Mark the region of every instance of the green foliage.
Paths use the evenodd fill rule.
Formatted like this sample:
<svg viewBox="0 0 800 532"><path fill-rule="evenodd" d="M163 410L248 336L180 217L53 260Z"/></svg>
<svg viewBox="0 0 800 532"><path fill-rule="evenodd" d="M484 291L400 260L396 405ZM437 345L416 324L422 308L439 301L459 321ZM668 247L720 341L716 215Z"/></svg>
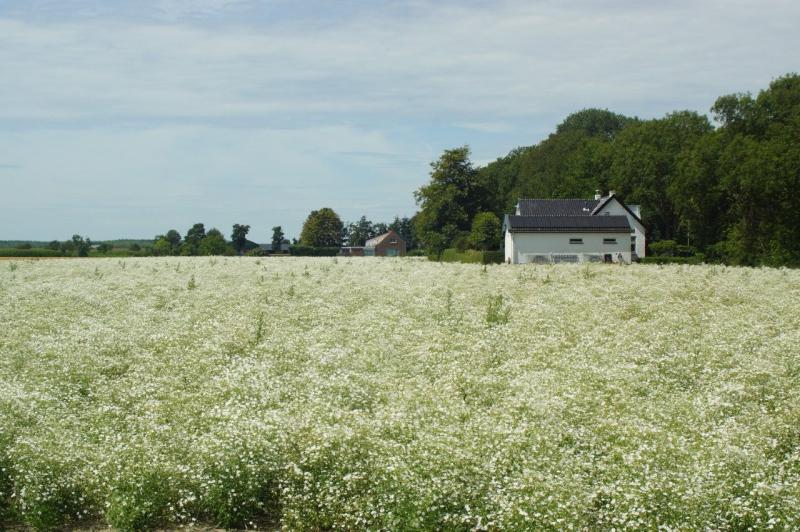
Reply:
<svg viewBox="0 0 800 532"><path fill-rule="evenodd" d="M74 234L72 238L70 244L70 248L76 257L88 257L92 244L89 238L84 239L81 235Z"/></svg>
<svg viewBox="0 0 800 532"><path fill-rule="evenodd" d="M367 240L377 235L373 223L363 216L357 222L353 222L347 225L346 231L347 237L347 246L364 246L366 241Z"/></svg>
<svg viewBox="0 0 800 532"><path fill-rule="evenodd" d="M413 250L418 248L419 244L416 233L414 223L414 218L407 218L409 217L400 218L396 216L392 222L388 225L387 229L393 230L398 233L405 242L407 251Z"/></svg>
<svg viewBox="0 0 800 532"><path fill-rule="evenodd" d="M691 256L648 256L640 258L639 261L642 264L701 264L705 262L705 257L701 254Z"/></svg>
<svg viewBox="0 0 800 532"><path fill-rule="evenodd" d="M679 233L680 220L673 198L682 193L676 182L681 169L679 162L705 136L713 131L707 117L689 111L670 113L665 118L640 122L629 126L619 133L612 146L610 187L616 189L626 203L642 204L642 219L648 229L647 239L674 239Z"/></svg>
<svg viewBox="0 0 800 532"><path fill-rule="evenodd" d="M16 248L0 248L0 257L57 257L63 254L59 251L46 248L14 249Z"/></svg>
<svg viewBox="0 0 800 532"><path fill-rule="evenodd" d="M212 227L201 241L199 247L199 251L201 255L224 255L229 249L224 237L218 229Z"/></svg>
<svg viewBox="0 0 800 532"><path fill-rule="evenodd" d="M309 215L304 223L301 233L300 242L301 246L316 247L337 247L341 246L344 229L343 223L337 214L331 209L326 207L319 210L312 211Z"/></svg>
<svg viewBox="0 0 800 532"><path fill-rule="evenodd" d="M468 232L473 218L484 207L486 195L469 158L471 150L466 146L450 150L446 150L440 158L431 164L431 182L417 190L414 194L420 209L415 218L414 225L421 244L429 250L437 254L452 244L460 234Z"/></svg>
<svg viewBox="0 0 800 532"><path fill-rule="evenodd" d="M201 254L200 247L202 241L206 235L205 228L203 223L196 223L187 231L181 251L181 255L197 255Z"/></svg>
<svg viewBox="0 0 800 532"><path fill-rule="evenodd" d="M157 256L166 256L172 254L172 245L166 237L162 236L155 240L153 247L153 254Z"/></svg>
<svg viewBox="0 0 800 532"><path fill-rule="evenodd" d="M676 254L677 244L674 240L663 240L650 243L648 247L651 254L658 256L672 257Z"/></svg>
<svg viewBox="0 0 800 532"><path fill-rule="evenodd" d="M169 242L170 248L170 254L177 255L182 241L180 233L174 229L170 229L167 233L164 238Z"/></svg>
<svg viewBox="0 0 800 532"><path fill-rule="evenodd" d="M449 248L444 250L440 257L432 257L432 260L440 260L443 262L456 262L476 264L499 264L503 262L504 258L503 252L497 251L459 250L455 248Z"/></svg>
<svg viewBox="0 0 800 532"><path fill-rule="evenodd" d="M250 229L249 225L234 224L233 227L231 237L233 246L236 251L241 254L245 248L247 241L246 235L247 235Z"/></svg>
<svg viewBox="0 0 800 532"><path fill-rule="evenodd" d="M483 250L495 250L500 247L502 226L498 217L493 212L481 212L476 215L473 221L469 239L471 245L474 249Z"/></svg>
<svg viewBox="0 0 800 532"><path fill-rule="evenodd" d="M509 322L511 311L511 307L505 304L503 295L490 296L486 307L485 320L490 327L497 325L505 324Z"/></svg>
<svg viewBox="0 0 800 532"><path fill-rule="evenodd" d="M282 230L282 226L276 226L272 228L273 232L271 242L271 247L272 251L277 252L281 251L281 248L285 240L285 236Z"/></svg>
<svg viewBox="0 0 800 532"><path fill-rule="evenodd" d="M179 498L176 479L172 477L165 471L142 464L142 469L131 474L121 477L112 487L108 497L108 507L104 512L109 524L116 529L123 531L133 531L154 530L170 522L170 515L174 514L174 507Z"/></svg>
<svg viewBox="0 0 800 532"><path fill-rule="evenodd" d="M340 247L320 247L312 246L294 245L290 247L290 254L293 256L334 256L338 255L340 251Z"/></svg>

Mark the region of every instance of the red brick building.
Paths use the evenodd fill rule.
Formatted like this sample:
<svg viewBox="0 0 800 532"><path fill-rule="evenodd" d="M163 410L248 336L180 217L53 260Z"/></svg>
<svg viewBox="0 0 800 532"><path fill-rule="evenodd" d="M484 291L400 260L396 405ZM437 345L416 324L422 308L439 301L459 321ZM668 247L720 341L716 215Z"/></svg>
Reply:
<svg viewBox="0 0 800 532"><path fill-rule="evenodd" d="M393 230L367 240L364 247L356 246L341 247L340 254L344 256L384 256L388 257L397 256L405 256L406 252L406 242Z"/></svg>

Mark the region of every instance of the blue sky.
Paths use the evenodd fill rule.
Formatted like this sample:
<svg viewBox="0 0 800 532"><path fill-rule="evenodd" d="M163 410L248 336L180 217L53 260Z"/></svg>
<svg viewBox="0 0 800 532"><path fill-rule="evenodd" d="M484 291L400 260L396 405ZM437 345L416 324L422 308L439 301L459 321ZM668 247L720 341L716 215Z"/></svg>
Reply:
<svg viewBox="0 0 800 532"><path fill-rule="evenodd" d="M251 224L251 240L269 241L273 225L282 225L288 236L296 236L309 211L329 205L347 222L364 215L377 222L414 214L413 191L428 180L429 163L446 149L469 143L475 163L484 164L519 146L540 142L569 113L592 106L647 118L682 108L706 112L717 96L735 92L756 92L776 77L800 69L800 2L775 0L555 1L411 1L87 0L0 0L0 239L65 239L76 233L96 239L154 236L173 227L183 234L196 221L229 233L233 223Z"/></svg>

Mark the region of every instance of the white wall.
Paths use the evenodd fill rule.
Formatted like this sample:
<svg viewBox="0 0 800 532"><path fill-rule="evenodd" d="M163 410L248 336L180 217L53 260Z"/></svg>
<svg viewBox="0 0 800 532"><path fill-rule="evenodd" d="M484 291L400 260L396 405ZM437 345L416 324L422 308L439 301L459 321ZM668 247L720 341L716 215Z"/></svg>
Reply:
<svg viewBox="0 0 800 532"><path fill-rule="evenodd" d="M504 248L505 256L505 263L516 263L514 260L514 241L510 232L506 229L505 236Z"/></svg>
<svg viewBox="0 0 800 532"><path fill-rule="evenodd" d="M579 261L588 260L581 254L611 254L613 262L617 262L621 253L624 262L631 262L630 243L631 234L627 232L613 233L513 233L506 231L506 262L510 259L511 263L524 263L532 261L530 255L549 255L554 254L579 255ZM583 244L570 244L570 239L579 238L583 240ZM602 241L608 238L616 238L616 244L606 244Z"/></svg>
<svg viewBox="0 0 800 532"><path fill-rule="evenodd" d="M623 215L627 217L631 226L634 230L633 234L636 238L636 253L640 258L645 256L646 237L644 227L625 209L620 204L614 197L603 209L596 214L597 216L608 215Z"/></svg>

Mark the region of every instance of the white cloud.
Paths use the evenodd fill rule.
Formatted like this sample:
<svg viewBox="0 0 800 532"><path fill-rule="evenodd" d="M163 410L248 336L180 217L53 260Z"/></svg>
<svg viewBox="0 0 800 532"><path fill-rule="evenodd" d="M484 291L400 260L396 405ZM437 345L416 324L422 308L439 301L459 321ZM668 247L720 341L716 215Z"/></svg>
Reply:
<svg viewBox="0 0 800 532"><path fill-rule="evenodd" d="M5 103L0 114L8 118L135 117L205 117L256 116L382 114L389 117L433 117L477 123L592 105L622 105L644 111L653 103L683 101L693 105L723 92L760 87L770 78L798 66L794 52L800 45L800 38L785 21L800 18L800 5L780 2L741 3L675 2L645 9L609 9L610 3L569 2L556 4L520 2L472 9L431 5L409 17L391 17L384 11L356 17L325 27L306 27L299 22L214 28L95 20L62 24L34 24L5 20L0 23L0 62L7 77L0 94ZM189 2L173 0L167 3L175 10L214 11L238 2L211 0Z"/></svg>
<svg viewBox="0 0 800 532"><path fill-rule="evenodd" d="M538 2L523 1L448 3L428 1L358 4L259 2L232 0L156 0L128 5L120 16L104 4L72 1L76 15L45 10L34 16L21 7L0 14L0 162L1 190L19 192L0 214L0 226L7 227L36 200L50 210L37 218L53 227L59 215L90 224L99 205L161 209L146 219L164 227L172 212L164 202L186 206L175 211L175 227L202 215L247 209L254 218L270 209L287 211L283 225L298 228L300 218L323 201L337 202L346 219L366 214L378 220L413 211L412 191L427 178L427 164L444 148L471 142L476 161L489 161L516 146L531 144L548 133L566 114L587 107L605 107L627 114L658 116L681 107L705 111L719 94L761 89L774 77L800 68L796 52L800 47L800 3L778 0L725 2L676 0L659 3L592 1ZM153 228L136 229L143 218L129 215L127 235L150 234ZM111 206L104 223L118 223ZM82 203L84 207L73 211L58 205ZM243 201L232 200L242 190Z"/></svg>

